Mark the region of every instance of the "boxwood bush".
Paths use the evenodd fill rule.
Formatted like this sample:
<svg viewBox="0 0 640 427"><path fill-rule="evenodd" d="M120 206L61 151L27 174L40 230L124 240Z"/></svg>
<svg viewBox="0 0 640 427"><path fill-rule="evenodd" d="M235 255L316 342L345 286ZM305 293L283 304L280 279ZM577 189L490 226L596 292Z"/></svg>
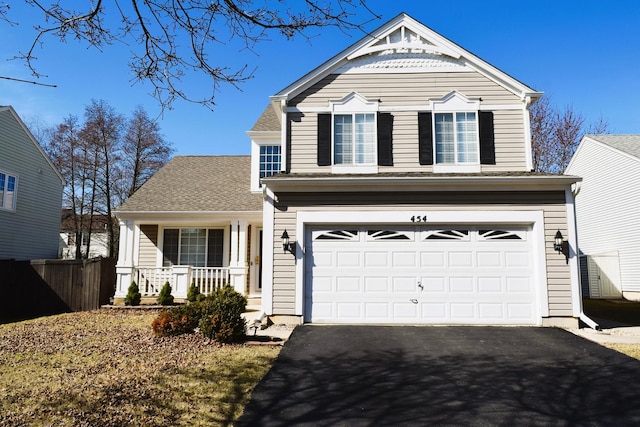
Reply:
<svg viewBox="0 0 640 427"><path fill-rule="evenodd" d="M228 343L239 342L244 340L246 331L246 322L242 315L246 308L247 298L243 295L237 292L230 286L225 286L210 294L202 303L202 316L199 323L199 327L202 334L219 342Z"/></svg>

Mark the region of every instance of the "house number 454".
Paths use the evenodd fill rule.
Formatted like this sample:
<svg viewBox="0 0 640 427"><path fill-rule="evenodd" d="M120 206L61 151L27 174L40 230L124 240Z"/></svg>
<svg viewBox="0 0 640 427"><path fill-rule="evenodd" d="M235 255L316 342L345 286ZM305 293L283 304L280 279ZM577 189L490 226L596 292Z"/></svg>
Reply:
<svg viewBox="0 0 640 427"><path fill-rule="evenodd" d="M425 215L421 216L413 216L410 218L412 222L427 222L427 216Z"/></svg>

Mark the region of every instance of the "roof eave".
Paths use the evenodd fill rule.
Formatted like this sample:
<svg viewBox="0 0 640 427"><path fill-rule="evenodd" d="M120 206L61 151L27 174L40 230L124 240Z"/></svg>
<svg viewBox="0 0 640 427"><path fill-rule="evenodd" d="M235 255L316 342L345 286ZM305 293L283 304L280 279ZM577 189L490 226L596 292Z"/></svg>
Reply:
<svg viewBox="0 0 640 427"><path fill-rule="evenodd" d="M305 192L311 189L330 191L463 191L471 190L476 191L508 191L528 189L532 188L539 189L564 189L573 184L582 180L580 177L567 175L527 177L517 176L483 177L473 176L439 177L435 176L423 177L356 177L352 176L344 177L283 177L271 179L267 178L263 179L263 183L269 188L274 191Z"/></svg>

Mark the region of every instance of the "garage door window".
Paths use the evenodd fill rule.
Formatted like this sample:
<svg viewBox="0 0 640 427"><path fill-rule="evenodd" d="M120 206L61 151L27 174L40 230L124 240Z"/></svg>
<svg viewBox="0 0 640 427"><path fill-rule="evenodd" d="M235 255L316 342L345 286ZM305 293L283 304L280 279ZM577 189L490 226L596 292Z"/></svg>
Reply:
<svg viewBox="0 0 640 427"><path fill-rule="evenodd" d="M332 230L323 232L315 237L316 240L328 240L359 241L358 230Z"/></svg>
<svg viewBox="0 0 640 427"><path fill-rule="evenodd" d="M412 240L413 233L409 233L405 231L385 230L367 230L367 241L393 240Z"/></svg>
<svg viewBox="0 0 640 427"><path fill-rule="evenodd" d="M502 230L478 230L478 240L525 240L526 234L525 230L514 230L510 231Z"/></svg>
<svg viewBox="0 0 640 427"><path fill-rule="evenodd" d="M426 232L425 240L448 240L469 241L470 237L469 230L431 230Z"/></svg>

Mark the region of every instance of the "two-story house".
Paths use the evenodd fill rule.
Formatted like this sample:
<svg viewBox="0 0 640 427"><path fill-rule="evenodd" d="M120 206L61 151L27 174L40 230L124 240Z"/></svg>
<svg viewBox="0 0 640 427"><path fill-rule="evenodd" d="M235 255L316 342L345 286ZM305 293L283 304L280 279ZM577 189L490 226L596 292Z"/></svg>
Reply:
<svg viewBox="0 0 640 427"><path fill-rule="evenodd" d="M122 220L120 273L123 279L116 296L123 296L130 278L139 276L143 254L149 267L185 270L194 234L201 233L200 249L207 253L207 235L217 226L221 227L223 257L218 262L238 291L261 296L264 313L270 316L294 316L301 321L318 323L509 324L577 326L581 305L575 246L574 208L571 187L578 177L532 173L529 107L542 94L530 88L403 13L270 97L270 104L251 131L252 153L242 176L224 176L212 165L193 173L202 183L174 182L161 171L148 182L155 185L167 213L159 213L160 205L145 214L126 205L117 213ZM207 198L236 198L239 207L222 204L196 209L203 200L193 199L188 185L208 186ZM180 216L162 226L159 215L178 215L171 187L182 186ZM241 202L253 194L261 199L260 208L249 211ZM186 270L182 288L192 279ZM205 254L199 268L208 268Z"/></svg>

